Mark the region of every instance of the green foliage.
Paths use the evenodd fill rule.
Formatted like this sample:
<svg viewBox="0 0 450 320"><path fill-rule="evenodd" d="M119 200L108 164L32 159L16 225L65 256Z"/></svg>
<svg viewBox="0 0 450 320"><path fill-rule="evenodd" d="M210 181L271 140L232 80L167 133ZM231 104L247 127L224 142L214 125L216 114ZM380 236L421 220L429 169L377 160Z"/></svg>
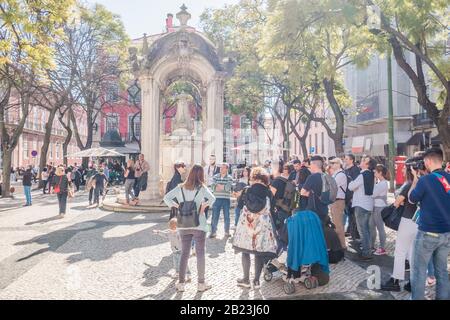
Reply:
<svg viewBox="0 0 450 320"><path fill-rule="evenodd" d="M0 68L11 67L15 69L29 72L42 73L46 69L55 67L53 56L54 51L52 45L57 40L63 37L62 25L69 18L74 1L72 0L35 0L31 1L17 0L0 0Z"/></svg>

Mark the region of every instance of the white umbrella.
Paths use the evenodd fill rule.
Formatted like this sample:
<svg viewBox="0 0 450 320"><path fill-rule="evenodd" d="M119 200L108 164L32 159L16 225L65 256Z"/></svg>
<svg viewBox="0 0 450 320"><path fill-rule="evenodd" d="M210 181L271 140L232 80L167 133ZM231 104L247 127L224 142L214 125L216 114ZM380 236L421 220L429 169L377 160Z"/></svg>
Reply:
<svg viewBox="0 0 450 320"><path fill-rule="evenodd" d="M98 148L92 148L84 150L68 155L65 156L68 157L74 157L78 158L89 157L110 157L125 156L124 154L108 149L100 147L96 147Z"/></svg>

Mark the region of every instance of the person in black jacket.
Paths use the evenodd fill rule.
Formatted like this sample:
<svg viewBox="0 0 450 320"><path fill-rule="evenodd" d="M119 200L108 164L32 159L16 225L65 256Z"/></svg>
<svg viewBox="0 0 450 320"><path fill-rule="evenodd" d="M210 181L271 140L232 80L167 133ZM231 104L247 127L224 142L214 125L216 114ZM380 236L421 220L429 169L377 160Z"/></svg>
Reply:
<svg viewBox="0 0 450 320"><path fill-rule="evenodd" d="M26 204L23 206L30 206L32 205L31 190L33 176L31 168L31 166L29 166L26 170L23 175L23 184L24 192L26 199Z"/></svg>
<svg viewBox="0 0 450 320"><path fill-rule="evenodd" d="M63 166L59 166L56 170L56 173L54 177L52 182L53 188L53 193L57 194L59 206L59 218L63 218L66 212L67 200L70 183L69 179L68 179Z"/></svg>
<svg viewBox="0 0 450 320"><path fill-rule="evenodd" d="M174 165L174 174L172 178L168 183L166 187L166 191L165 194L169 193L172 190L184 181L182 181L182 176L186 171L186 166L183 162L179 161L181 162L176 162ZM170 215L169 220L175 217L176 217L176 208L171 208L171 212Z"/></svg>

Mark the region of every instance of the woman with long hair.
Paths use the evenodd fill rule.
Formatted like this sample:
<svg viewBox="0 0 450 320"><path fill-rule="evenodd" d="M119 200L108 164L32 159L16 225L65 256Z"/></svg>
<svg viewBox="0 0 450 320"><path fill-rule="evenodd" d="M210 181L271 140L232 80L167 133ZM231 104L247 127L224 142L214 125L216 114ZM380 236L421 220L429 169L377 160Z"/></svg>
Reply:
<svg viewBox="0 0 450 320"><path fill-rule="evenodd" d="M384 222L381 215L381 211L387 206L387 196L389 189L389 185L390 175L388 170L383 164L378 164L375 169L375 177L377 181L374 187L373 194L372 196L374 200L374 210L372 214L370 219L371 239L371 247L374 248L377 234L377 230L379 235L380 247L373 253L376 255L386 255L385 245L386 243L386 234L384 226Z"/></svg>
<svg viewBox="0 0 450 320"><path fill-rule="evenodd" d="M255 255L255 270L253 284L254 289L260 288L260 276L265 263L268 259L276 257L276 251L277 247L271 214L271 204L272 194L269 188L269 175L264 168L258 167L251 170L250 178L250 185L244 193L244 208L237 225L233 240L233 246L237 252L242 252L242 256L243 278L237 280L237 285L246 288L250 288L250 254Z"/></svg>
<svg viewBox="0 0 450 320"><path fill-rule="evenodd" d="M52 182L53 189L53 193L56 193L57 195L59 206L59 218L63 218L66 212L68 194L71 182L69 180L63 166L59 166L56 170L55 175Z"/></svg>
<svg viewBox="0 0 450 320"><path fill-rule="evenodd" d="M397 208L403 206L403 211L402 216L398 230L394 254L394 264L392 276L386 283L381 285L381 290L388 291L399 291L401 290L399 282L405 279L405 268L406 260L412 261L412 253L414 240L418 231L418 226L412 219L417 209L417 205L411 204L408 200L408 193L411 187L414 177L411 170L411 159L407 159L403 171L407 180L400 189L399 193L396 197L394 205ZM410 286L409 282L406 286Z"/></svg>
<svg viewBox="0 0 450 320"><path fill-rule="evenodd" d="M166 194L170 192L172 190L177 186L183 182L182 180L182 176L186 171L186 165L182 162L176 162L174 165L174 174L172 178L168 183L166 187ZM172 207L170 215L169 220L175 217L176 215L177 209Z"/></svg>
<svg viewBox="0 0 450 320"><path fill-rule="evenodd" d="M212 287L205 282L205 244L207 228L206 218L204 213L205 209L214 203L215 197L205 184L203 168L199 165L194 165L190 171L185 182L177 186L165 195L164 200L168 207L173 208L181 209L180 206L195 203L193 207L197 212L193 214L198 214L198 225L190 227L183 227L182 221L178 221L178 229L180 234L182 246L181 251L179 280L176 286L177 291L181 292L185 290L185 281L187 266L191 248L192 241L195 240L195 248L197 260L198 280L198 285L197 290L200 292L206 291Z"/></svg>

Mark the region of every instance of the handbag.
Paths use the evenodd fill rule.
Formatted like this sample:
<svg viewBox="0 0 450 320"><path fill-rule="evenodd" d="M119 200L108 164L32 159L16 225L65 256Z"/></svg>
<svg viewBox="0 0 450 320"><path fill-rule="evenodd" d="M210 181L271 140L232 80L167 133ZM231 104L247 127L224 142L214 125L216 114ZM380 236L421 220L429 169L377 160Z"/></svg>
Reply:
<svg viewBox="0 0 450 320"><path fill-rule="evenodd" d="M381 215L384 222L387 227L393 230L398 231L398 230L403 213L404 209L404 206L399 206L397 209L393 204L391 205L386 207L381 211Z"/></svg>
<svg viewBox="0 0 450 320"><path fill-rule="evenodd" d="M60 178L60 182L59 180L58 184L55 185L53 189L54 193L60 193L61 189L60 186L62 179L62 175Z"/></svg>

